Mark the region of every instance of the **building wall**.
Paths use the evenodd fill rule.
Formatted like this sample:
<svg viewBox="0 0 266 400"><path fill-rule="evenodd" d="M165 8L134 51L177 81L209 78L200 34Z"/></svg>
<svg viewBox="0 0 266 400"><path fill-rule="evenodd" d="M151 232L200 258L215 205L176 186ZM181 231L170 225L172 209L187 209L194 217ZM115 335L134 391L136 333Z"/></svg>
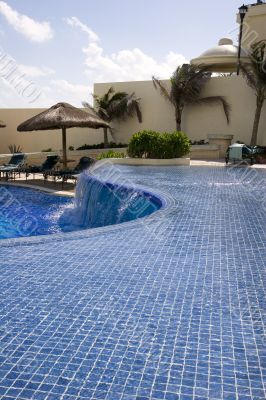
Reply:
<svg viewBox="0 0 266 400"><path fill-rule="evenodd" d="M231 106L231 121L228 126L221 106L216 104L212 106L206 105L187 107L184 112L182 130L193 140L207 139L208 134L234 134L234 140L241 140L249 144L250 140L255 110L256 99L254 93L246 84L242 77L233 76L229 77L214 77L207 85L203 93L203 96L224 95ZM160 94L154 87L152 81L144 81L142 82L131 82L96 84L93 91L98 95L102 95L112 86L118 91L135 92L136 96L140 98L141 108L143 116L143 123L139 123L136 117L120 122L113 122L115 141L127 143L133 134L139 130L148 129L160 131L175 131L174 109ZM0 119L6 122L7 127L1 129L0 153L7 153L9 144L20 145L25 152L37 152L51 147L55 152L61 149L61 130L18 133L16 129L20 123L42 111L42 109L0 109ZM91 144L103 142L103 129L96 130L84 128L67 129L67 147L72 145L76 148L86 143ZM259 128L258 143L266 146L266 103L265 101Z"/></svg>
<svg viewBox="0 0 266 400"><path fill-rule="evenodd" d="M249 7L243 23L243 29L242 46L249 50L251 45L261 40L265 40L266 36L265 26L266 20L266 4L261 4L255 6ZM240 23L239 15L237 15L237 22Z"/></svg>
<svg viewBox="0 0 266 400"><path fill-rule="evenodd" d="M0 153L9 153L8 146L12 144L20 145L24 152L36 152L44 150L42 149L52 148L52 150L57 151L62 148L62 136L60 130L41 131L29 132L17 132L17 126L22 122L43 111L45 109L36 109L30 108L28 109L0 109L0 120L4 121L7 126L0 129ZM67 147L71 146L78 147L84 144L91 144L103 142L103 129L75 128L71 128L67 130Z"/></svg>
<svg viewBox="0 0 266 400"><path fill-rule="evenodd" d="M234 134L234 140L241 140L247 143L250 141L255 110L256 100L254 93L247 85L243 78L235 76L216 77L211 79L204 90L203 96L210 96L223 95L227 100L231 106L231 120L228 126L221 105L211 105L189 106L184 111L182 129L193 140L207 139L208 134ZM174 109L161 95L159 91L155 89L151 81L143 82L127 82L115 83L95 84L94 89L95 94L102 95L112 86L118 91L125 91L129 93L135 92L136 96L141 99L141 106L143 117L143 122L139 124L136 117L125 121L113 123L115 130L115 139L118 141L128 142L133 133L145 129L150 129L160 131L171 131L175 130L175 124ZM266 145L266 101L262 113L259 129L258 143L262 145Z"/></svg>
<svg viewBox="0 0 266 400"><path fill-rule="evenodd" d="M213 78L208 85L202 95L210 96L221 95L225 97L231 106L230 123L227 123L221 106L217 105L210 106L206 105L189 107L185 113L184 124L184 130L191 138L204 138L209 134L230 134L234 135L234 141L240 140L247 144L250 142L256 106L256 98L253 90L248 86L242 77L233 76L229 77L221 77ZM266 145L266 101L262 110L258 134L258 144L262 145Z"/></svg>

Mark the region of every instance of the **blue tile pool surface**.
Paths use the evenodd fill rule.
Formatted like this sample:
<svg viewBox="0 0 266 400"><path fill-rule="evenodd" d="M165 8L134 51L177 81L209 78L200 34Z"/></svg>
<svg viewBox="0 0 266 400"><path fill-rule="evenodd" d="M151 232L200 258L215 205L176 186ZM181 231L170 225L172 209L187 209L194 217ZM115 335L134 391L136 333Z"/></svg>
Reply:
<svg viewBox="0 0 266 400"><path fill-rule="evenodd" d="M265 317L266 206L266 173L262 170L239 168L180 167L121 167L108 165L96 171L98 178L110 181L122 181L129 186L143 187L165 199L165 206L148 217L116 225L88 230L27 238L1 240L0 321L1 350L0 355L0 400L78 400L98 399L127 400L206 400L236 400L265 399L266 365Z"/></svg>

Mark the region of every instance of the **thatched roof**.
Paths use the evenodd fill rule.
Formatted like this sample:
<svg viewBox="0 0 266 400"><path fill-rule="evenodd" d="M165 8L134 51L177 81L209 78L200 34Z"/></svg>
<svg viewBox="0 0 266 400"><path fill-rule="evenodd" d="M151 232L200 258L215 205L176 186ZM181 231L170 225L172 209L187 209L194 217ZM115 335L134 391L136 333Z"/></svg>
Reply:
<svg viewBox="0 0 266 400"><path fill-rule="evenodd" d="M57 103L57 104L20 124L17 128L18 131L25 131L44 130L59 129L75 127L87 127L96 129L103 127L109 127L109 124L98 117L85 111L75 107L67 103Z"/></svg>

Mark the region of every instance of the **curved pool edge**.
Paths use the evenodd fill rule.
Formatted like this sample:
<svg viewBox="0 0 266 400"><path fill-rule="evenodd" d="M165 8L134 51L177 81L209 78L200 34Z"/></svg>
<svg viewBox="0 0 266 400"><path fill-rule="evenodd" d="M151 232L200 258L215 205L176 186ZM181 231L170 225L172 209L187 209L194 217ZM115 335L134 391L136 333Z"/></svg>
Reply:
<svg viewBox="0 0 266 400"><path fill-rule="evenodd" d="M95 165L96 165L97 168L97 162L99 167L101 163L102 164L106 164L106 160L111 160L109 161L113 164L129 166L159 166L157 167L164 166L190 166L190 158L188 157L170 158L153 159L149 158L138 158L126 157L124 158L117 158L105 159L97 161Z"/></svg>
<svg viewBox="0 0 266 400"><path fill-rule="evenodd" d="M146 194L156 198L160 201L162 205L160 208L149 215L129 221L105 226L94 228L88 228L66 232L52 234L33 236L29 236L14 238L0 239L0 247L23 246L32 245L52 241L65 241L82 239L104 233L121 230L130 229L143 225L144 222L148 221L152 221L156 219L161 215L163 216L169 212L175 204L175 200L169 193L165 193L152 188L148 188L141 185L134 184L134 186L124 185L120 185L121 188L126 189L135 190ZM18 185L14 183L9 183L10 186L19 186L35 190L42 190L42 187L35 186L35 188L25 184ZM94 179L104 184L115 185L111 182L102 180L93 176ZM4 181L2 185L6 185ZM74 192L71 197L74 197Z"/></svg>

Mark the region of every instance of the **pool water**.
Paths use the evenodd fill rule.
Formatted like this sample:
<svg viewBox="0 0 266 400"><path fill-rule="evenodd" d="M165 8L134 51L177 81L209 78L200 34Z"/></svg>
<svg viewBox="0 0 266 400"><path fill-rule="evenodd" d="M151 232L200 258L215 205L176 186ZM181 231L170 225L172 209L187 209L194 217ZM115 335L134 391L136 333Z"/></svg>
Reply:
<svg viewBox="0 0 266 400"><path fill-rule="evenodd" d="M162 207L163 201L150 193L134 188L127 188L123 186L100 181L88 174L83 173L80 177L77 187L75 199L67 197L54 195L37 190L27 188L8 185L0 185L0 239L20 237L45 235L63 232L69 232L73 231L106 226L130 221L147 216Z"/></svg>
<svg viewBox="0 0 266 400"><path fill-rule="evenodd" d="M59 218L65 210L73 204L73 200L70 198L61 196L53 195L36 190L8 185L0 185L0 239L11 238L25 236L32 236L43 235L62 232L63 228L59 223Z"/></svg>

